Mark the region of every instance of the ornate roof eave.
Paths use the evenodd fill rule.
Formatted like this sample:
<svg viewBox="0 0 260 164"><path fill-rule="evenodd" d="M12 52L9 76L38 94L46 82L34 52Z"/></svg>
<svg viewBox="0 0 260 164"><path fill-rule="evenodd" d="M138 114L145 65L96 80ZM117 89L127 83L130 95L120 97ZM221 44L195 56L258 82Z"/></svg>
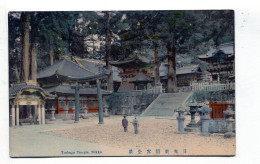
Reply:
<svg viewBox="0 0 260 164"><path fill-rule="evenodd" d="M55 96L47 92L43 89L37 86L29 85L24 85L24 87L18 88L17 91L13 92L15 93L10 93L10 90L9 93L9 99L11 99L15 98L20 95L23 93L21 92L28 91L31 93L35 91L39 91L42 95L44 97L47 99L54 99L55 97Z"/></svg>
<svg viewBox="0 0 260 164"><path fill-rule="evenodd" d="M110 61L109 63L114 66L116 66L130 63L136 60L138 58L135 57L129 60L121 61Z"/></svg>
<svg viewBox="0 0 260 164"><path fill-rule="evenodd" d="M59 98L59 95L73 95L74 97L75 93L74 89L72 89L72 86L69 86L60 85L47 89L50 93L55 93ZM79 91L80 95L97 95L95 86L94 88L89 88L81 87ZM112 92L101 89L102 93L102 95L110 95Z"/></svg>
<svg viewBox="0 0 260 164"><path fill-rule="evenodd" d="M148 59L144 56L140 56L137 54L135 54L134 53L133 58L127 60L121 61L109 61L110 64L116 67L122 67L129 66L127 65L133 63L131 62L136 62L136 64L138 65L142 64L140 65L144 66L148 64L151 64L149 59ZM136 65L129 65L132 67L136 66Z"/></svg>

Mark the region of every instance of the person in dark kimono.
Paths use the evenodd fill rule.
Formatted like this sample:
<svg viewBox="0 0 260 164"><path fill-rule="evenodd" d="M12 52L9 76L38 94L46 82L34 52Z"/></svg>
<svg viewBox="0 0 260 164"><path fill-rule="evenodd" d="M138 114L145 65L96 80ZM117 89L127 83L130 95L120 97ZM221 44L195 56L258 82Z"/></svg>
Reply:
<svg viewBox="0 0 260 164"><path fill-rule="evenodd" d="M137 119L135 115L135 118L132 123L134 127L135 134L138 134L138 130L139 124Z"/></svg>
<svg viewBox="0 0 260 164"><path fill-rule="evenodd" d="M124 116L124 118L122 120L122 125L124 128L124 132L127 132L128 123L128 119L127 121L126 116Z"/></svg>

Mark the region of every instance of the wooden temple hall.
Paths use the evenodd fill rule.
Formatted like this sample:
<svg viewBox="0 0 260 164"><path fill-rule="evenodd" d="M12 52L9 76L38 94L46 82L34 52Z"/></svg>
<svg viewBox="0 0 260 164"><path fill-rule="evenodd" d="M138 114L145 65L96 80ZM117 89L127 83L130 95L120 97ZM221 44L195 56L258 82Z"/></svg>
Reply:
<svg viewBox="0 0 260 164"><path fill-rule="evenodd" d="M219 46L211 47L211 48L206 54L200 55L199 54L199 59L208 63L209 65L207 69L208 72L210 72L210 81L213 81L219 83L228 83L235 82L235 61L234 63L235 58L234 43L232 42L227 42L229 43L220 44Z"/></svg>
<svg viewBox="0 0 260 164"><path fill-rule="evenodd" d="M154 84L153 84L153 80L149 75L148 71L143 69L143 68L148 66L151 65L150 60L144 56L140 56L138 53L134 53L132 58L127 60L119 61L111 61L110 64L115 67L117 67L119 71L120 70L119 74L118 74L122 81L119 86L117 92L123 91L144 90L150 89Z"/></svg>
<svg viewBox="0 0 260 164"><path fill-rule="evenodd" d="M106 87L106 78L109 73L103 69L104 63L98 63L98 61L91 60L77 61L64 57L55 63L38 72L36 77L25 82L21 82L16 84L11 84L9 90L10 112L10 126L16 126L30 124L45 124L45 119L55 120L55 118L53 119L54 113L56 118L63 118L73 113L70 118L74 115L78 122L79 112L85 113L98 112L100 108L103 113L102 105L103 98L112 92L101 89ZM115 83L118 83L122 79L118 78L115 78ZM112 74L116 74L116 69Z"/></svg>

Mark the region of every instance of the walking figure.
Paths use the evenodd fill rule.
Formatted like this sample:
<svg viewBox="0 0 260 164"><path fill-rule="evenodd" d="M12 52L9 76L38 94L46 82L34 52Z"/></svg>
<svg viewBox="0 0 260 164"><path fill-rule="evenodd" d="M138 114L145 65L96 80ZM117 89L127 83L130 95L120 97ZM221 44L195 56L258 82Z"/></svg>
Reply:
<svg viewBox="0 0 260 164"><path fill-rule="evenodd" d="M135 115L135 118L132 123L134 127L135 134L138 134L138 130L139 124L137 119Z"/></svg>
<svg viewBox="0 0 260 164"><path fill-rule="evenodd" d="M122 120L122 125L124 128L124 132L127 132L128 120L127 121L126 116L124 116L124 118Z"/></svg>

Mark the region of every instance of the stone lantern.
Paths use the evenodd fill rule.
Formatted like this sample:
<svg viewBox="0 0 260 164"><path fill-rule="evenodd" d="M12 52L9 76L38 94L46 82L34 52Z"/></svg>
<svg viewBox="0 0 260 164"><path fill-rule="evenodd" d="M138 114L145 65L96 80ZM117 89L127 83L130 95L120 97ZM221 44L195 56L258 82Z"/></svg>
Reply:
<svg viewBox="0 0 260 164"><path fill-rule="evenodd" d="M235 120L234 121L233 117L235 114L236 113L232 110L230 104L227 109L228 110L226 110L223 112L225 116L227 124L227 131L224 135L224 138L230 138L235 136L235 133L233 133L233 130L232 126Z"/></svg>
<svg viewBox="0 0 260 164"><path fill-rule="evenodd" d="M88 109L86 105L83 107L84 112L82 116L83 119L87 119L88 117Z"/></svg>
<svg viewBox="0 0 260 164"><path fill-rule="evenodd" d="M189 113L190 111L191 116L191 120L189 124L186 126L185 131L190 132L197 132L199 130L199 126L195 121L195 113L197 112L198 108L198 104L194 102L194 100L191 100L193 101L189 103L188 105L190 108Z"/></svg>
<svg viewBox="0 0 260 164"><path fill-rule="evenodd" d="M198 109L205 105L204 103L199 103L197 104L198 108ZM200 119L197 123L198 127L201 127L201 116L200 118ZM197 111L199 115L200 117L201 115L201 111L199 110L197 110Z"/></svg>
<svg viewBox="0 0 260 164"><path fill-rule="evenodd" d="M49 109L51 112L51 116L50 121L55 121L56 120L55 116L55 112L56 110L53 106Z"/></svg>
<svg viewBox="0 0 260 164"><path fill-rule="evenodd" d="M123 105L121 106L122 110L122 115L130 115L131 114L130 109L130 107L128 106Z"/></svg>
<svg viewBox="0 0 260 164"><path fill-rule="evenodd" d="M201 135L209 135L208 128L209 130L210 111L211 113L212 109L206 106L201 106L203 107L199 108L199 110L201 113L200 117L201 121Z"/></svg>
<svg viewBox="0 0 260 164"><path fill-rule="evenodd" d="M104 112L104 117L109 117L108 108L109 107L106 103L103 107L105 114Z"/></svg>
<svg viewBox="0 0 260 164"><path fill-rule="evenodd" d="M178 124L178 134L183 134L184 132L184 119L185 121L184 112L186 111L183 107L179 107L179 108L174 111L177 112L178 112L178 118L177 116Z"/></svg>
<svg viewBox="0 0 260 164"><path fill-rule="evenodd" d="M66 120L70 120L68 117L68 112L69 108L68 105L65 105L63 109L64 109L65 116L63 120L66 121Z"/></svg>

